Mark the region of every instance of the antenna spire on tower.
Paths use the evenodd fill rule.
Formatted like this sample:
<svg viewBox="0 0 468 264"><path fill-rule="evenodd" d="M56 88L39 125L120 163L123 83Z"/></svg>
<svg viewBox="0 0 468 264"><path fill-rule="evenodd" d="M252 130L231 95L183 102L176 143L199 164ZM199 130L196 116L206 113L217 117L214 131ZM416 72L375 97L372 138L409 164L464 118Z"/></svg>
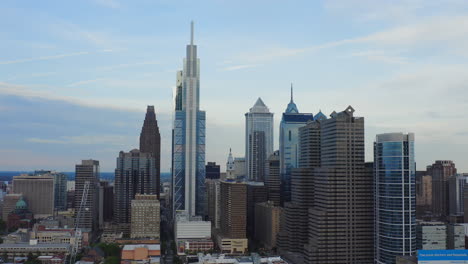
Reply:
<svg viewBox="0 0 468 264"><path fill-rule="evenodd" d="M191 45L193 45L194 41L194 23L192 19L191 24Z"/></svg>
<svg viewBox="0 0 468 264"><path fill-rule="evenodd" d="M291 102L293 102L293 85L291 82Z"/></svg>

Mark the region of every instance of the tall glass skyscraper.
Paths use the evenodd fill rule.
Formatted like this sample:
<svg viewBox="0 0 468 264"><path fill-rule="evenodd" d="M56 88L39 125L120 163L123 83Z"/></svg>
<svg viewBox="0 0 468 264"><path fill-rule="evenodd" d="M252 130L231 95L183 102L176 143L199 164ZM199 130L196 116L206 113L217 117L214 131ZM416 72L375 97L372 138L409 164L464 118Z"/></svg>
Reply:
<svg viewBox="0 0 468 264"><path fill-rule="evenodd" d="M298 168L299 157L298 138L299 128L306 125L307 121L314 121L314 116L310 113L300 113L296 105L293 100L293 88L291 84L291 99L284 113L283 113L280 125L280 133L279 144L281 184L281 204L291 201L291 172L293 168Z"/></svg>
<svg viewBox="0 0 468 264"><path fill-rule="evenodd" d="M378 134L374 146L374 163L375 199L375 263L384 264L396 263L396 256L405 255L416 255L416 230L415 177L414 140L414 134L392 133Z"/></svg>
<svg viewBox="0 0 468 264"><path fill-rule="evenodd" d="M258 98L256 102L249 112L245 114L246 119L245 148L246 153L245 157L246 161L246 168L247 178L251 181L264 181L264 167L266 160L273 152L273 113L270 112L268 107L264 103L261 98Z"/></svg>
<svg viewBox="0 0 468 264"><path fill-rule="evenodd" d="M183 71L177 72L177 79L175 99L175 108L173 128L173 144L172 167L173 193L173 201L174 211L186 211L190 216L203 215L205 168L205 111L200 111L200 91L199 60L197 57L197 47L194 43L194 30L192 21L191 28L191 42L186 48L186 56Z"/></svg>

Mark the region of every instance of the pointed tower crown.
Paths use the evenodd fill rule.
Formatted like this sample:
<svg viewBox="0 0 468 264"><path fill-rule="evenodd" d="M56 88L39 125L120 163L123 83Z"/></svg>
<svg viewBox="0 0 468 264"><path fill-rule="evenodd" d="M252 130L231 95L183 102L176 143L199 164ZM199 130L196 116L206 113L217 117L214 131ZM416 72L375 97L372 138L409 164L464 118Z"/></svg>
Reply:
<svg viewBox="0 0 468 264"><path fill-rule="evenodd" d="M268 113L269 111L269 109L265 104L260 97L259 97L256 102L252 108L250 108L250 112L257 113Z"/></svg>
<svg viewBox="0 0 468 264"><path fill-rule="evenodd" d="M285 113L299 113L298 109L296 105L293 100L293 85L291 82L291 98L289 103L285 111Z"/></svg>

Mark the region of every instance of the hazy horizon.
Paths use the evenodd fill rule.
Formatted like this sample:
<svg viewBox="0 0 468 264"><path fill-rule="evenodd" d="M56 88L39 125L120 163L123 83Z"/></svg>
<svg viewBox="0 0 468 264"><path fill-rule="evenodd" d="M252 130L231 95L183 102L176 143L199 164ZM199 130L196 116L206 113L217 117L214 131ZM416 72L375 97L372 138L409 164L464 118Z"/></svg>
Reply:
<svg viewBox="0 0 468 264"><path fill-rule="evenodd" d="M468 172L468 119L464 112L468 104L467 74L468 70L468 2L459 0L441 1L400 0L390 3L361 0L296 1L287 3L266 1L178 1L153 1L88 0L73 3L52 1L28 2L4 1L0 9L1 49L5 51L0 59L0 171L47 169L70 172L83 159L98 159L103 172L113 172L118 152L138 148L138 141L147 105L154 105L160 129L162 150L161 171L170 171L172 95L176 80L176 71L181 69L186 46L190 39L190 21L195 20L195 43L198 47L201 71L201 108L206 111L206 161L216 161L224 169L230 147L235 157L244 156L244 115L260 96L275 115L275 150L278 146L279 123L289 101L290 84L294 83L294 99L300 111L316 114L320 109L327 116L334 111L343 111L349 104L356 110L355 115L365 117L366 161L372 161L375 134L392 132L415 132L416 159L418 171L438 160L453 160L460 172Z"/></svg>

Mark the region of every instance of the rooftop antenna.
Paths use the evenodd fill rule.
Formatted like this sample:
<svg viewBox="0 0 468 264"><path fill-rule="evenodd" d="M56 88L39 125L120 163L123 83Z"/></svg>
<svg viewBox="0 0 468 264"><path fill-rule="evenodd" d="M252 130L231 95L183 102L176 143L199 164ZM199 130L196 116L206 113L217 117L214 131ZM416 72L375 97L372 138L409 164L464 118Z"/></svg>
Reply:
<svg viewBox="0 0 468 264"><path fill-rule="evenodd" d="M191 24L191 45L193 45L194 39L194 23L192 19Z"/></svg>
<svg viewBox="0 0 468 264"><path fill-rule="evenodd" d="M291 82L291 102L293 102L293 85Z"/></svg>

